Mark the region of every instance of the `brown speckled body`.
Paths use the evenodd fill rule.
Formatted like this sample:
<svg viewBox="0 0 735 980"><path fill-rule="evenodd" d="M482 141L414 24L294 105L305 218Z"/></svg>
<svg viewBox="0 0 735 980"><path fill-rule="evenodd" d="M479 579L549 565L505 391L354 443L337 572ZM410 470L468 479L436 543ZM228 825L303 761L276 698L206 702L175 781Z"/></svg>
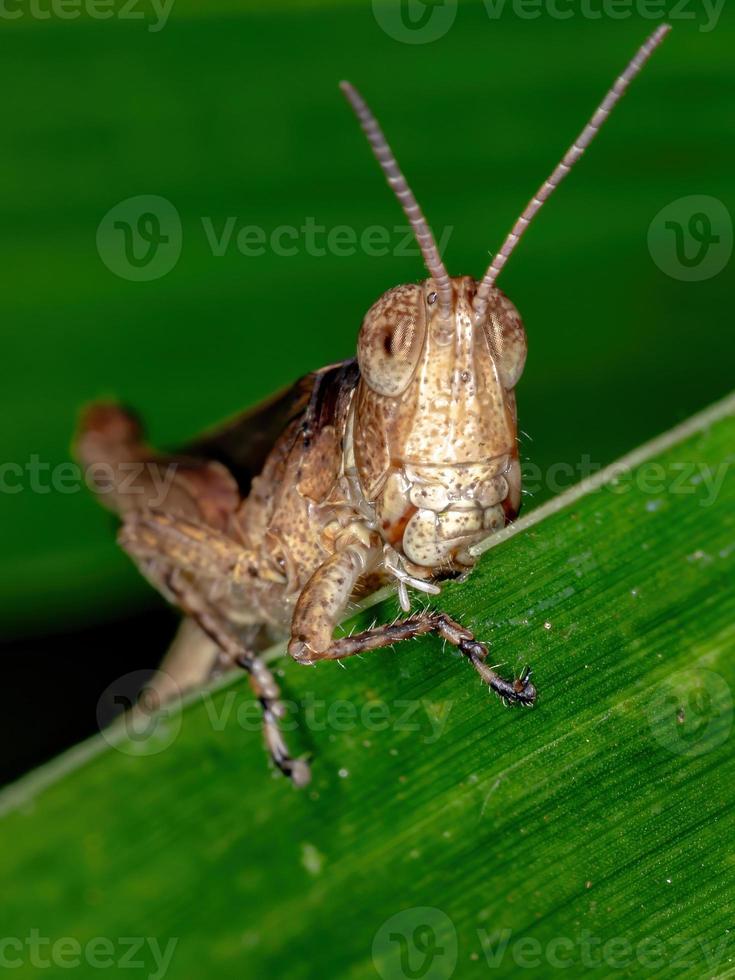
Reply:
<svg viewBox="0 0 735 980"><path fill-rule="evenodd" d="M499 291L484 320L475 323L470 306L475 282L467 277L455 280L454 331L435 312L433 283L402 286L388 292L366 315L358 342L358 365L353 361L325 369L299 383L311 391L302 411L279 438L246 497L230 515L225 533L243 549L233 572L233 585L224 601L230 619L239 624L266 622L275 631L288 632L299 598L320 609L309 614L324 622L323 630L306 629L304 640L293 639L292 653L301 642L318 654L329 646L334 628L348 601L393 578L435 580L464 570L473 563L468 548L518 513L520 497L520 475L516 448L515 387L525 359L525 337L518 313ZM358 557L359 577L350 566L345 575L323 578L316 574L335 554ZM201 571L196 585L203 591L217 587L218 568ZM199 446L216 456L216 438Z"/></svg>
<svg viewBox="0 0 735 980"><path fill-rule="evenodd" d="M123 519L119 541L153 584L188 617L153 686L160 697L204 679L214 658L245 668L263 708L265 740L274 763L299 786L310 778L305 761L291 758L278 726L283 710L275 680L256 652L258 632L289 634L288 653L301 663L340 659L432 631L458 647L489 687L507 702L531 705L537 696L527 668L511 683L486 664L488 650L464 627L432 608L346 638L333 636L349 602L383 582L395 580L403 611L411 612L410 588L436 596L440 580L472 566L472 546L516 516L520 506L521 478L516 441L516 387L527 357L525 332L516 309L496 286L496 279L529 224L584 151L628 86L670 29L662 25L642 46L565 156L528 205L481 280L449 276L432 233L371 109L351 84L340 84L416 236L429 276L426 282L399 286L382 295L365 316L358 339L357 358L312 374L259 410L233 422L173 456L156 455L144 442L136 419L116 406L94 405L83 421L76 448L104 502Z"/></svg>
<svg viewBox="0 0 735 980"><path fill-rule="evenodd" d="M268 636L290 635L289 653L304 664L337 655L333 633L350 601L394 579L404 608L409 608L408 587L435 594L440 580L469 568L471 546L516 515L520 499L514 390L526 357L525 333L515 308L497 289L480 319L472 311L475 281L465 276L452 281L452 317L440 313L433 281L391 289L368 311L358 336L358 357L307 376L269 405L237 419L171 456L158 455L146 445L136 421L116 406L96 405L86 413L76 448L86 466L111 465L113 474L100 489L100 499L123 517L119 540L150 581L185 612L232 662L238 660L264 628ZM166 497L152 499L163 484ZM136 472L124 480L123 473L135 465Z"/></svg>

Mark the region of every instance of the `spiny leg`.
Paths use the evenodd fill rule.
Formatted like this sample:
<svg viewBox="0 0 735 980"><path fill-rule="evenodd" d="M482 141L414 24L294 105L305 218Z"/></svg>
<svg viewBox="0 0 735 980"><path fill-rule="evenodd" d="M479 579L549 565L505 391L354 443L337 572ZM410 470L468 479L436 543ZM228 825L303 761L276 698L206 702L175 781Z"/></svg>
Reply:
<svg viewBox="0 0 735 980"><path fill-rule="evenodd" d="M245 646L242 639L201 593L189 576L199 574L209 579L214 575L225 577L248 559L248 554L224 536L187 520L152 511L125 521L119 535L120 544L137 562L141 570L168 600L182 609L216 645L221 652L221 665L235 664L248 672L251 688L262 706L264 739L269 753L277 767L298 786L306 785L310 778L309 768L305 761L292 758L278 726L278 721L285 713L278 686L272 674L261 660Z"/></svg>
<svg viewBox="0 0 735 980"><path fill-rule="evenodd" d="M226 580L251 564L254 558L235 542L210 528L185 519L153 511L148 511L124 522L118 537L121 545L138 564L141 570L169 601L180 607L221 650L219 666L237 665L248 673L251 687L263 710L263 735L269 754L280 770L298 786L305 786L310 780L309 766L301 759L292 759L277 722L286 714L275 678L262 661L244 645L242 640L196 587L187 575L213 576Z"/></svg>
<svg viewBox="0 0 735 980"><path fill-rule="evenodd" d="M177 596L179 604L198 624L203 631L216 643L226 656L248 673L251 687L261 706L263 713L263 732L267 749L276 766L298 787L306 786L310 780L309 766L304 760L292 758L277 722L285 716L285 707L280 699L280 690L272 673L261 659L251 651L245 648L227 624L217 616L195 590L186 588L174 571L168 580L169 589Z"/></svg>
<svg viewBox="0 0 735 980"><path fill-rule="evenodd" d="M466 656L484 682L506 702L533 705L537 691L531 681L531 671L527 666L516 680L507 681L487 664L488 650L471 632L444 613L429 609L401 620L337 639L332 639L332 631L339 619L338 610L342 607L344 598L351 593L358 579L375 559L367 550L354 546L333 556L310 578L299 599L292 622L292 636L288 648L290 655L302 664L313 664L322 660L337 660L372 650L389 646L399 641L434 632L455 646Z"/></svg>
<svg viewBox="0 0 735 980"><path fill-rule="evenodd" d="M486 646L474 638L471 632L442 612L427 610L390 624L377 626L365 631L337 639L324 651L314 653L303 643L292 643L288 651L301 663L311 664L321 660L336 660L392 645L397 642L431 633L435 633L455 646L465 655L485 683L505 701L531 706L536 698L536 690L531 681L531 670L527 666L518 678L511 682L505 679L486 663L488 652Z"/></svg>

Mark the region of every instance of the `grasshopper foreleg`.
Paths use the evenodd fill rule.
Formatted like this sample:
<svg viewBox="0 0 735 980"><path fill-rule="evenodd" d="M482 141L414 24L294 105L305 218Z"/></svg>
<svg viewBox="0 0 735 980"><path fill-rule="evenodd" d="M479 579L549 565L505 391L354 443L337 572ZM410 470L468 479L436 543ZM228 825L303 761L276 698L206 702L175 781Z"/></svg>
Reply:
<svg viewBox="0 0 735 980"><path fill-rule="evenodd" d="M390 646L399 641L434 632L455 646L466 656L484 682L507 703L534 704L536 693L529 668L525 668L518 679L507 681L486 663L488 655L487 647L476 639L470 631L440 611L428 609L391 624L383 625L349 636L333 639L333 632L340 620L346 599L352 591L360 575L374 566L379 557L368 549L355 545L332 556L314 574L302 592L294 613L289 652L299 663L312 664L322 660L336 660Z"/></svg>

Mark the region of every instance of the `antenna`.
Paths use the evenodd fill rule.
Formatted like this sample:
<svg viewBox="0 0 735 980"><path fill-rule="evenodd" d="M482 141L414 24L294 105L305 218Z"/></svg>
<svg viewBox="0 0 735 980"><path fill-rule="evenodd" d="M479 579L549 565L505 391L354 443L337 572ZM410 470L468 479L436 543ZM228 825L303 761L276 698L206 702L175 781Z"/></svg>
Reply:
<svg viewBox="0 0 735 980"><path fill-rule="evenodd" d="M670 25L662 25L647 40L609 91L589 122L550 177L546 180L516 223L489 267L477 291L473 304L477 316L482 317L486 310L490 293L499 274L532 220L594 139L602 126L633 80L641 70L671 29Z"/></svg>
<svg viewBox="0 0 735 980"><path fill-rule="evenodd" d="M446 316L451 315L452 297L452 285L430 228L396 160L376 118L358 91L348 81L341 81L340 87L354 111L389 184L394 191L412 227L429 273L436 283L442 313Z"/></svg>

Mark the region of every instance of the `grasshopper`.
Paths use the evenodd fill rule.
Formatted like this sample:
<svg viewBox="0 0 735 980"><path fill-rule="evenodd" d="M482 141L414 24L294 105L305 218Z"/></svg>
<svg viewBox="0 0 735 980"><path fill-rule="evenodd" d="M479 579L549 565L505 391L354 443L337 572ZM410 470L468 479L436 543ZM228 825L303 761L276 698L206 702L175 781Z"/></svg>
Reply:
<svg viewBox="0 0 735 980"><path fill-rule="evenodd" d="M508 703L531 705L537 696L529 668L509 682L488 664L488 648L465 627L432 607L412 612L409 590L436 596L442 581L466 573L474 563L472 546L517 517L522 502L515 391L528 352L524 327L517 309L496 286L496 280L529 223L589 145L621 96L670 29L663 25L638 51L559 165L530 202L481 280L448 275L431 230L373 114L355 88L345 81L340 85L413 229L429 275L424 282L395 286L378 299L361 322L356 358L315 371L275 398L168 456L149 448L134 414L115 404L97 403L84 412L75 448L103 502L122 518L118 541L153 586L184 613L184 621L155 683L160 697L201 684L212 669L243 668L262 707L265 744L275 765L299 787L310 780L308 763L291 755L278 725L284 713L277 683L258 653L268 639L288 634L288 653L301 664L346 658L427 633L438 634L461 651L485 684ZM335 630L351 602L388 583L395 583L405 618L335 639ZM163 501L153 494L164 484L168 488ZM105 479L98 477L100 463L107 467Z"/></svg>

